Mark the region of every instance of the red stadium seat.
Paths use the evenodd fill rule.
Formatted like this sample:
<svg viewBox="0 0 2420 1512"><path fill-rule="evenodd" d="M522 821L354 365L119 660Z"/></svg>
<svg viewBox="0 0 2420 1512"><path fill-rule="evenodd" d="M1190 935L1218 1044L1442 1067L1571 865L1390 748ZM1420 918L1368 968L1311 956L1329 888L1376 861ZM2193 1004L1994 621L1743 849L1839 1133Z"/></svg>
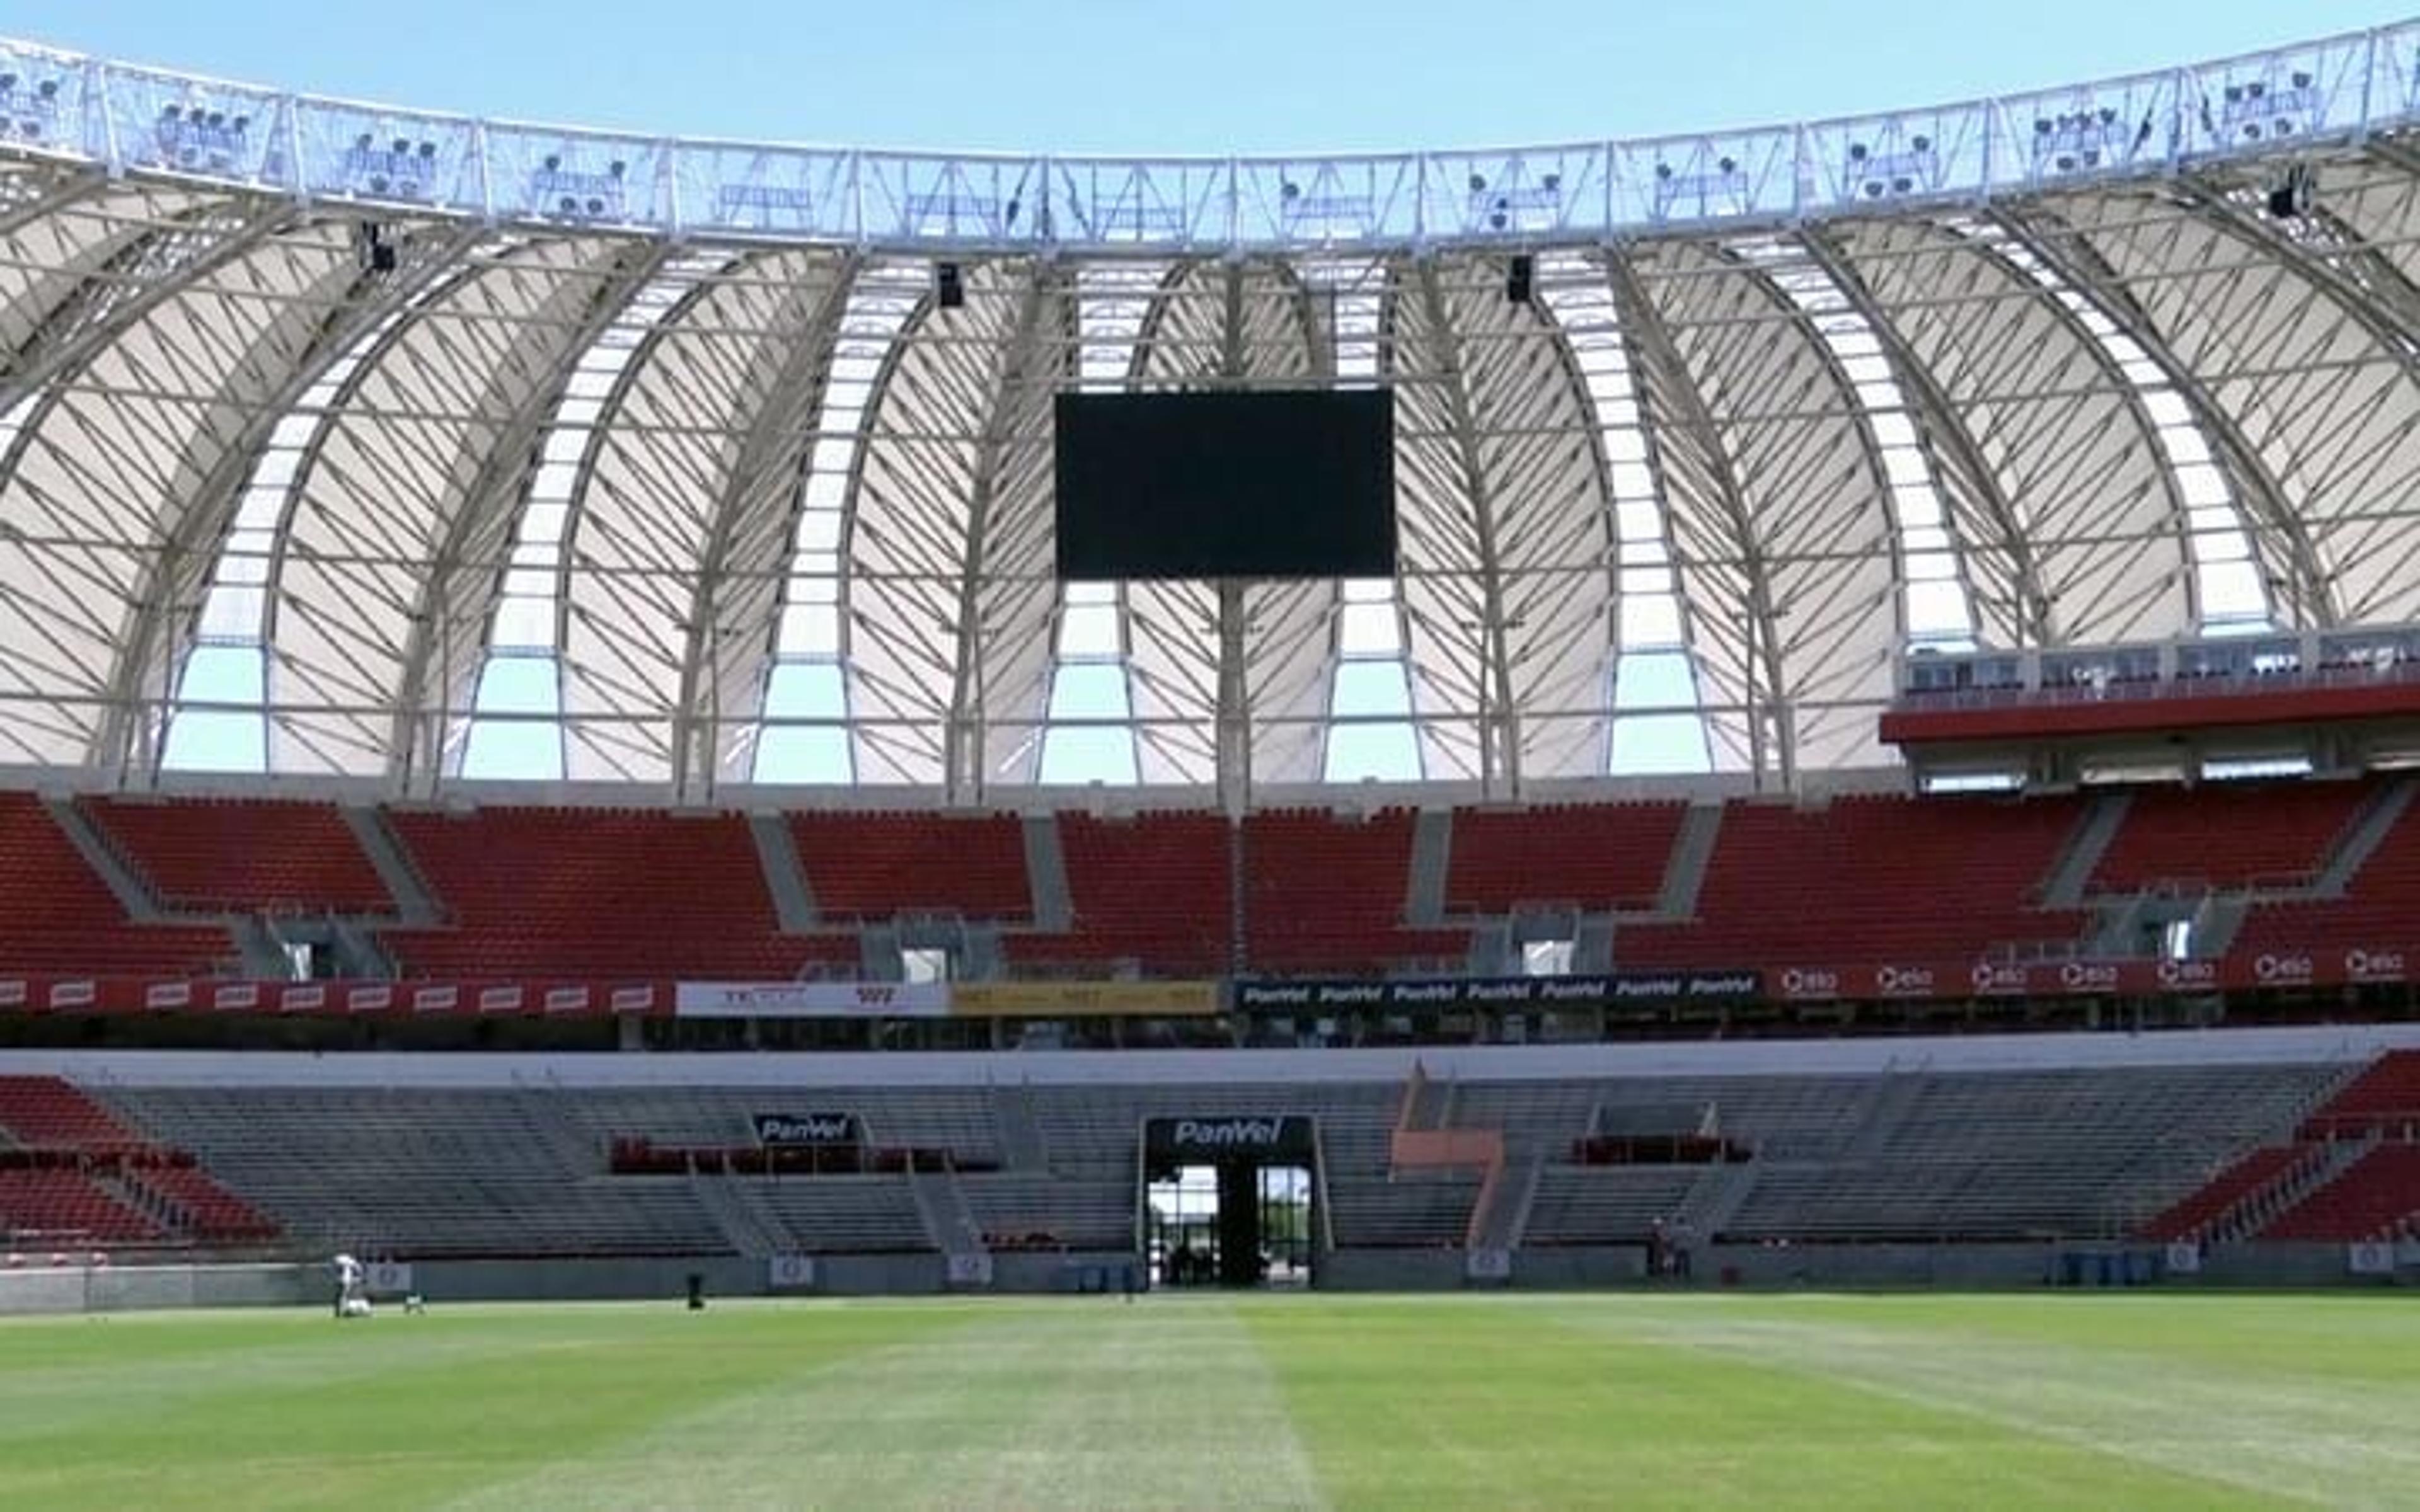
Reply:
<svg viewBox="0 0 2420 1512"><path fill-rule="evenodd" d="M394 901L336 809L330 804L284 801L180 799L173 802L87 799L82 809L149 884L163 907L197 911L302 911L379 915L392 912Z"/></svg>

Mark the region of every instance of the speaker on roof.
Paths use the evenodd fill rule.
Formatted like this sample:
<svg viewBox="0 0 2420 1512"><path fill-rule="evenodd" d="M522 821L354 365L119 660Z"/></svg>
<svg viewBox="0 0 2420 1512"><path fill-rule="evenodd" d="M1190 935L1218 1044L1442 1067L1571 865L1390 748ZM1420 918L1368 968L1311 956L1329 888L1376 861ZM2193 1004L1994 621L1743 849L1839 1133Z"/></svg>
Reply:
<svg viewBox="0 0 2420 1512"><path fill-rule="evenodd" d="M1531 298L1534 276L1534 258L1526 253L1512 255L1509 263L1505 289L1507 302L1517 304L1528 303Z"/></svg>
<svg viewBox="0 0 2420 1512"><path fill-rule="evenodd" d="M2281 220L2294 219L2308 214L2312 207L2315 188L2315 175L2307 164L2296 163L2288 166L2267 196L2267 208L2272 217Z"/></svg>
<svg viewBox="0 0 2420 1512"><path fill-rule="evenodd" d="M961 266L954 262L940 262L936 264L935 276L935 290L938 306L945 310L961 308L965 302Z"/></svg>

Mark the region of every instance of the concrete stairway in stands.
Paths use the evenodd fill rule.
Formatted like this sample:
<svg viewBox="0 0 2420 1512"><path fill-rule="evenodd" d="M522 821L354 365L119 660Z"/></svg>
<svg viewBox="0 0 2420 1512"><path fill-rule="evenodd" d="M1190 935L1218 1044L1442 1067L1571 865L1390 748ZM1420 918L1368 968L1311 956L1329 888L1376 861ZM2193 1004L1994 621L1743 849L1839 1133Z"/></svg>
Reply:
<svg viewBox="0 0 2420 1512"><path fill-rule="evenodd" d="M987 1253L981 1227L955 1176L948 1171L921 1171L910 1168L907 1180L928 1242L945 1257L980 1256Z"/></svg>
<svg viewBox="0 0 2420 1512"><path fill-rule="evenodd" d="M1752 1194L1759 1172L1753 1162L1710 1166L1694 1181L1675 1214L1676 1219L1703 1239L1721 1234Z"/></svg>
<svg viewBox="0 0 2420 1512"><path fill-rule="evenodd" d="M2102 793L2094 796L2041 887L2041 903L2051 909L2068 909L2083 906L2090 880L2125 822L2131 800L2127 793Z"/></svg>
<svg viewBox="0 0 2420 1512"><path fill-rule="evenodd" d="M1843 1154L1852 1159L1871 1159L1887 1148L1925 1090L1925 1072L1921 1067L1893 1065L1878 1078L1853 1133L1848 1138Z"/></svg>
<svg viewBox="0 0 2420 1512"><path fill-rule="evenodd" d="M747 821L781 930L791 934L814 929L818 921L815 903L798 850L795 834L781 815L752 812Z"/></svg>
<svg viewBox="0 0 2420 1512"><path fill-rule="evenodd" d="M1692 918L1722 824L1723 807L1720 803L1692 803L1683 816L1673 844L1658 894L1655 914L1659 918L1677 921Z"/></svg>
<svg viewBox="0 0 2420 1512"><path fill-rule="evenodd" d="M1061 835L1055 815L1045 813L1026 816L1022 822L1022 839L1034 930L1044 933L1063 933L1074 926L1074 906Z"/></svg>
<svg viewBox="0 0 2420 1512"><path fill-rule="evenodd" d="M340 818L393 900L396 919L407 927L426 928L438 924L443 916L441 905L384 821L381 811L373 807L349 804L339 806Z"/></svg>
<svg viewBox="0 0 2420 1512"><path fill-rule="evenodd" d="M1520 1246L1544 1178L1547 1156L1542 1151L1507 1167L1497 1180L1484 1189L1483 1199L1472 1219L1468 1247L1475 1250L1514 1250Z"/></svg>
<svg viewBox="0 0 2420 1512"><path fill-rule="evenodd" d="M70 798L43 797L42 808L125 911L127 918L137 922L156 922L164 917L161 906L139 874L125 860L83 810Z"/></svg>
<svg viewBox="0 0 2420 1512"><path fill-rule="evenodd" d="M991 1093L1003 1166L1011 1171L1040 1172L1049 1169L1048 1146L1033 1109L1031 1088L1022 1083L995 1085Z"/></svg>
<svg viewBox="0 0 2420 1512"><path fill-rule="evenodd" d="M2406 778L2383 786L2365 802L2325 857L2312 882L2311 895L2325 899L2343 898L2353 878L2400 820L2420 789L2420 779Z"/></svg>
<svg viewBox="0 0 2420 1512"><path fill-rule="evenodd" d="M794 1251L798 1247L778 1217L752 1199L745 1179L692 1173L688 1180L700 1206L737 1255L755 1259Z"/></svg>
<svg viewBox="0 0 2420 1512"><path fill-rule="evenodd" d="M1424 809L1415 814L1410 865L1404 918L1414 928L1435 928L1445 922L1445 896L1450 858L1452 817L1451 810Z"/></svg>

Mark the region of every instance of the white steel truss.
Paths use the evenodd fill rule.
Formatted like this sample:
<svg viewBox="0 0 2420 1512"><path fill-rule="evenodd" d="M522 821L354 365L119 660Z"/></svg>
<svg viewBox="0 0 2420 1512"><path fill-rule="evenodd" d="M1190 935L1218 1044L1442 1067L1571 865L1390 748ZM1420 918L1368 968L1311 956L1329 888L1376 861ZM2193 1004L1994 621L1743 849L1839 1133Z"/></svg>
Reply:
<svg viewBox="0 0 2420 1512"><path fill-rule="evenodd" d="M2420 31L2395 29L2064 96L1661 144L1196 165L774 153L752 169L734 149L445 121L126 72L1 47L0 399L0 761L137 788L220 774L360 781L419 798L509 778L714 802L776 788L985 805L1095 782L1238 806L1368 781L1443 783L1510 797L1638 776L1700 774L1774 788L1889 760L1874 726L1912 647L2056 647L2420 620L2420 151L2406 137ZM1063 388L1381 383L1394 397L1400 572L1384 581L1060 585L1052 576L1051 398ZM101 149L24 132L119 118L136 101L147 125ZM1529 297L1507 290L1514 255L1534 260ZM946 261L964 298L934 297Z"/></svg>

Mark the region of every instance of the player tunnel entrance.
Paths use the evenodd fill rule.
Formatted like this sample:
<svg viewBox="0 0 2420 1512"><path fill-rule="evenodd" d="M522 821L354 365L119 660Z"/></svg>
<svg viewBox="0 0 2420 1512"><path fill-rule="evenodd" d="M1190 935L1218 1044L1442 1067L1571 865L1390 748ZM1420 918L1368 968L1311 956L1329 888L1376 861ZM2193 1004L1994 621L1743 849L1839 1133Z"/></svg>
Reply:
<svg viewBox="0 0 2420 1512"><path fill-rule="evenodd" d="M1247 1288L1312 1285L1315 1278L1318 1144L1312 1118L1298 1116L1220 1115L1216 1117L1147 1119L1142 1137L1142 1211L1150 1275L1154 1286Z"/></svg>

